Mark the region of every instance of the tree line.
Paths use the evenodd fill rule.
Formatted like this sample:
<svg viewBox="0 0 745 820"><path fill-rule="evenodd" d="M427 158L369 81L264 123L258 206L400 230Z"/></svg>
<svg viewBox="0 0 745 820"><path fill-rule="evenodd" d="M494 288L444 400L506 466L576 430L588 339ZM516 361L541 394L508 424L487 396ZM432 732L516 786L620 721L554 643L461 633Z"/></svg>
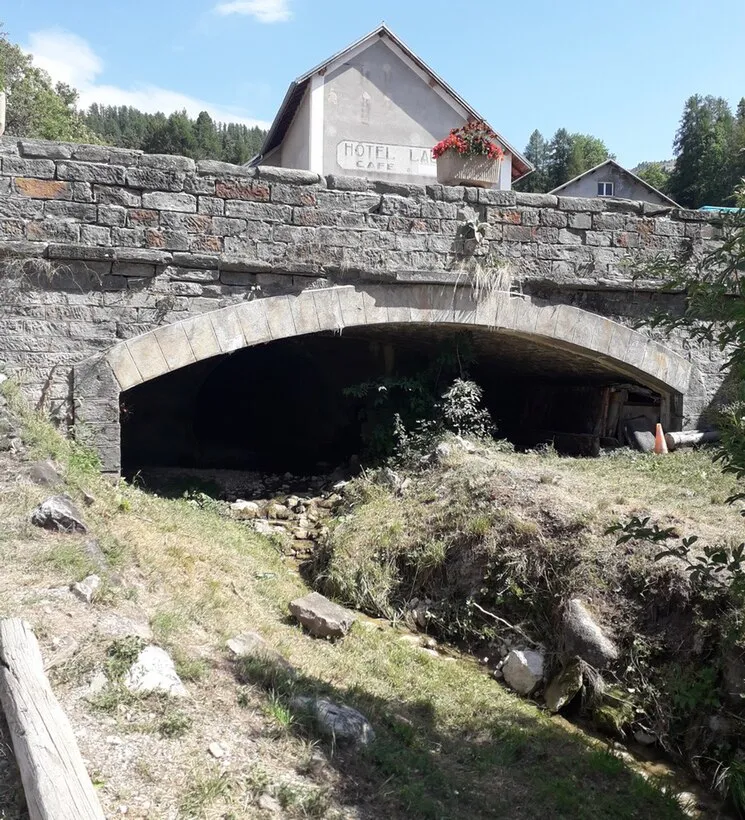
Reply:
<svg viewBox="0 0 745 820"><path fill-rule="evenodd" d="M242 165L258 153L266 133L263 129L236 123L217 123L204 111L195 120L182 111L166 115L162 113L150 114L131 107L93 105L86 111L77 110L78 92L64 83L53 83L48 73L35 66L31 57L16 44L10 42L0 23L0 89L7 92L6 134L21 137L103 144L139 149L149 153L167 153L183 155L198 159L209 158Z"/></svg>
<svg viewBox="0 0 745 820"><path fill-rule="evenodd" d="M167 116L162 113L149 114L132 107L101 106L94 103L82 116L83 123L106 143L120 147L140 149L148 153L178 154L196 159L214 159L242 165L259 152L266 134L265 130L236 123L216 123L205 110L195 119L190 118L184 110Z"/></svg>

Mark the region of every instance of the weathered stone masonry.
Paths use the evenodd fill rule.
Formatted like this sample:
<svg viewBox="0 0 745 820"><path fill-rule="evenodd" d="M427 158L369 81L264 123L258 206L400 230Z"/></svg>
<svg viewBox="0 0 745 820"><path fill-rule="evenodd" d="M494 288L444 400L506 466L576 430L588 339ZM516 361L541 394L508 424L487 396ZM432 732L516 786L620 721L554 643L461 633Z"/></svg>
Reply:
<svg viewBox="0 0 745 820"><path fill-rule="evenodd" d="M629 328L661 301L652 282L634 282L630 265L661 253L702 254L717 243L721 229L710 215L620 200L583 199L439 186L410 186L266 167L256 169L113 148L2 138L0 152L0 361L20 377L29 397L84 427L111 470L118 469L118 395L121 390L202 358L291 335L375 323L403 324L413 322L478 325L560 346L577 356L603 361L668 396L670 423L693 422L721 385L718 356L700 347L690 351L683 337L656 341ZM474 299L473 276L497 278L499 290ZM683 296L672 296L664 304L674 306Z"/></svg>

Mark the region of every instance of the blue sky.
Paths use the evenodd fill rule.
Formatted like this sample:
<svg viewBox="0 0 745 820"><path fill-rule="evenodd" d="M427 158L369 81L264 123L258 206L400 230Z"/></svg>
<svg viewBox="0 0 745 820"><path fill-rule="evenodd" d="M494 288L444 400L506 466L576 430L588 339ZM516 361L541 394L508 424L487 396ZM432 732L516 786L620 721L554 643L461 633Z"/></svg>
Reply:
<svg viewBox="0 0 745 820"><path fill-rule="evenodd" d="M171 110L185 107L193 114L204 108L218 118L264 123L270 122L291 80L384 21L516 147L522 148L535 127L549 137L560 126L602 137L623 165L672 157L672 142L685 98L694 93L722 95L734 105L745 92L745 2L741 0L543 0L502 4L492 0L233 0L0 0L0 16L12 41L23 44L54 77L73 83L81 90L81 101L136 105L144 110Z"/></svg>

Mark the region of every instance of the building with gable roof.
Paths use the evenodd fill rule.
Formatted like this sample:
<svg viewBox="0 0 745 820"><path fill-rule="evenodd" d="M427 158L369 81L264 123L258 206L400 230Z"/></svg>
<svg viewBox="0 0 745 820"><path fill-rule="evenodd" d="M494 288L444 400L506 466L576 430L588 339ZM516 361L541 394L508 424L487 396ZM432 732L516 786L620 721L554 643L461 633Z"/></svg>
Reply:
<svg viewBox="0 0 745 820"><path fill-rule="evenodd" d="M679 207L676 202L630 171L621 166L614 160L608 159L554 189L549 193L568 196L589 198L599 196L649 202L660 206Z"/></svg>
<svg viewBox="0 0 745 820"><path fill-rule="evenodd" d="M309 170L321 174L351 175L407 183L431 183L436 181L436 165L431 152L432 147L455 127L483 118L385 25L381 25L369 34L296 79L290 86L268 133L260 153L251 163ZM495 131L505 154L498 189L509 190L512 184L533 170L531 163Z"/></svg>

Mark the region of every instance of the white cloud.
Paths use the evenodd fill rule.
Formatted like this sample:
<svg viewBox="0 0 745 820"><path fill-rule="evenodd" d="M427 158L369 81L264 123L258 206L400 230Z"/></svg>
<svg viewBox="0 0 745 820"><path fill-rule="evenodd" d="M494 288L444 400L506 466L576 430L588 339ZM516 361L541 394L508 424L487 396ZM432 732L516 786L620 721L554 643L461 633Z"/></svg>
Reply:
<svg viewBox="0 0 745 820"><path fill-rule="evenodd" d="M214 119L225 122L236 122L268 129L269 123L245 116L245 112L236 108L221 106L180 92L150 84L142 84L128 88L96 82L104 68L104 63L84 39L72 33L54 29L31 32L26 50L32 54L35 64L49 73L55 82L60 81L74 86L79 92L79 107L86 108L93 103L118 106L132 106L145 112L154 113L159 111L169 114L174 111L185 109L190 116L195 117L205 109Z"/></svg>
<svg viewBox="0 0 745 820"><path fill-rule="evenodd" d="M214 9L221 15L239 14L252 16L261 23L267 23L286 22L292 18L292 12L289 6L289 0L230 0L230 2L219 3Z"/></svg>

